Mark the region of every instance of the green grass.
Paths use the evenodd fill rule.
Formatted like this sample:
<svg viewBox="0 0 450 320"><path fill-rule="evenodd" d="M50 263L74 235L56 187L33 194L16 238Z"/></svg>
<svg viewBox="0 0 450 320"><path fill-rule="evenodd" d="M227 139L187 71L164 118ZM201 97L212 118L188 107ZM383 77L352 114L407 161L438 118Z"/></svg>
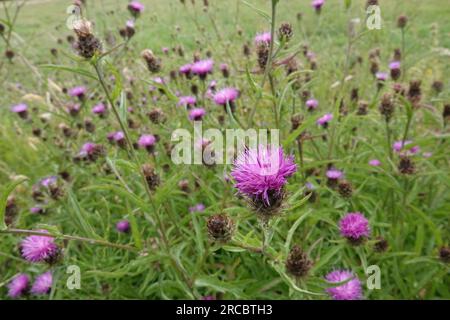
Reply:
<svg viewBox="0 0 450 320"><path fill-rule="evenodd" d="M270 30L270 23L251 6L270 14L270 1L226 1L210 0L209 13L205 13L199 0L194 10L190 4L185 8L176 0L145 0L146 10L136 24L136 34L127 45L106 58L114 66L106 71L108 80L115 67L124 79L122 90L133 95L125 102L136 111L127 116L141 126L129 131L133 142L144 132L160 135L156 158L141 150L137 151L139 163L152 163L161 177L161 184L149 200L140 179L136 162L130 160L125 150L108 145L105 135L120 128L111 111L106 120L90 115L90 107L106 98L98 82L68 71L43 68L44 64L63 65L95 72L89 63L77 61L65 38L73 32L65 27L67 1L54 1L26 4L18 17L11 44L17 55L11 64L2 56L0 67L2 90L0 100L0 193L20 175L29 179L13 191L19 210L14 227L24 229L54 226L61 234L84 237L142 248L136 252L79 241L57 241L64 249L64 260L52 269L57 280L52 294L41 299L164 299L197 298L208 295L231 299L325 299L323 276L336 268L351 269L360 277L366 299L450 299L448 265L438 259L439 248L448 246L450 204L449 195L448 129L442 118L443 105L449 102L449 93L450 8L445 0L421 1L381 1L382 30L365 32L365 1L353 1L348 11L341 1L327 1L319 18L307 2L279 0L276 24L287 21L294 25L294 37L283 57L307 44L317 57L317 68L298 90L287 86L289 81L282 66L274 70L277 107L280 111L281 142L294 156L300 170L288 182L289 204L282 216L272 222L273 234L266 256L241 247L260 248L262 235L258 221L243 199L238 198L232 184L222 178L231 166L175 166L164 148L175 128L192 128L185 111L166 95L153 103L148 82L152 77L141 60L139 52L148 47L163 59L162 76L190 61L196 50L203 56L210 50L216 63L215 78L219 88L230 85L241 89L236 115L244 124L258 99L259 90L266 92L256 109L255 127L275 128L272 94L268 85L254 89L249 77L259 85L263 75L245 72L257 70L255 53L248 59L242 55L242 45L247 42L252 44L255 33ZM414 175L406 176L397 173L398 155L389 158L385 124L378 111L381 96L392 89L389 81L378 95L367 55L372 48L381 48L380 68L386 71L394 49L402 47L400 30L396 26L396 18L403 13L410 18L405 32L404 85L414 78L422 80L422 107L414 111L407 137L422 149L414 159L417 170ZM26 263L20 256L18 244L22 236L0 233L0 298L7 298L6 285L13 276L22 271L34 276L48 269L46 265ZM129 17L123 0L88 0L87 18L95 22L95 32L101 39L110 31L121 42L118 31ZM30 214L32 185L43 177L57 174L62 171L70 171L71 181L64 184L65 196L47 203L47 214L40 216ZM350 246L339 234L338 221L346 212L361 211L370 220L372 239L358 247ZM206 218L223 211L237 223L234 243L221 246L210 241L206 229ZM286 274L284 264L289 247L299 244L315 263L307 278L298 281ZM329 163L343 170L355 190L349 201L325 185L324 171ZM80 117L72 118L63 110L71 99L61 90L85 83L94 98L86 102ZM90 164L77 164L71 160L86 140L107 145L107 158ZM391 123L391 142L403 139L407 124L408 104L396 98L396 110ZM304 142L303 160L290 130L292 114L303 115L306 133L320 138ZM233 122L225 115L225 125L219 125L217 118L225 113L208 100L204 106L208 111L203 127L233 128ZM381 270L381 290L369 290L365 284L365 267L377 264ZM77 264L81 270L81 290L67 290L66 267ZM32 122L24 122L9 111L10 106L22 101L33 107ZM348 20L361 18L357 31L361 35L346 55ZM320 103L318 112L306 113L301 97L302 90L309 90ZM370 103L368 116L356 115L357 104L349 98L352 88L359 88L359 98ZM152 124L145 115L153 107L162 108L168 120L162 125ZM335 112L335 118L327 131L317 127L314 120L327 112ZM123 217L132 221L133 234L117 234L114 224ZM302 201L305 181L316 184L317 200ZM386 253L374 253L372 246L376 236L383 236L390 244ZM167 85L172 92L190 93L190 83L178 80ZM95 134L76 127L87 117L91 117L96 127ZM172 48L178 45L184 46L185 58L171 52L167 58L161 51L162 47ZM232 66L230 79L224 79L217 68L222 61ZM65 138L58 127L63 122L76 132L75 137ZM187 196L178 189L178 181L189 179L191 192ZM444 91L437 95L430 87L434 80L444 81ZM349 113L339 118L336 108L341 97ZM188 207L204 202L205 212L191 214ZM301 53L297 57L301 70L309 70L309 63ZM375 169L366 164L373 158L381 159L382 166ZM49 123L42 123L38 117L44 113L52 113ZM43 131L41 139L32 135L33 127ZM157 217L161 219L167 243L162 238ZM304 179L306 173L316 169L317 175ZM58 58L50 54L50 48L58 48ZM335 84L349 74L353 76L343 83ZM422 152L432 152L431 158L422 157ZM5 51L5 43L0 40L0 51ZM296 17L298 12L304 13L300 22ZM104 169L113 166L112 174Z"/></svg>

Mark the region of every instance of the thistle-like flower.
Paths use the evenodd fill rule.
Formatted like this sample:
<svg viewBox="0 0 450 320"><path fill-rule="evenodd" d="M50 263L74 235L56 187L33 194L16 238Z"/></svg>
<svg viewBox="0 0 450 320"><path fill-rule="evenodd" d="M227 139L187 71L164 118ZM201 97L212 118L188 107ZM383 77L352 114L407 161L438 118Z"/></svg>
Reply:
<svg viewBox="0 0 450 320"><path fill-rule="evenodd" d="M51 264L55 262L59 255L60 251L59 247L55 244L55 240L53 237L49 236L31 235L23 240L21 244L21 252L23 257L27 260L31 262L46 262ZM44 230L39 230L39 232L48 233L48 231Z"/></svg>
<svg viewBox="0 0 450 320"><path fill-rule="evenodd" d="M249 200L256 212L267 218L275 214L280 207L285 196L285 192L284 188L287 182L287 178L293 175L297 169L293 156L285 156L282 148L273 145L267 146L260 145L258 149L247 149L238 156L235 162L231 174L236 182L235 186L241 194L245 195Z"/></svg>
<svg viewBox="0 0 450 320"><path fill-rule="evenodd" d="M327 288L326 290L329 295L335 300L357 300L362 299L362 286L360 281L357 276L350 271L344 270L337 270L328 274L325 278L328 282L333 283L338 283L342 282L347 281L347 282L343 284L336 287Z"/></svg>
<svg viewBox="0 0 450 320"><path fill-rule="evenodd" d="M12 298L17 298L27 293L29 288L29 283L30 279L29 279L28 275L22 273L13 278L13 280L7 285L8 289L8 296Z"/></svg>
<svg viewBox="0 0 450 320"><path fill-rule="evenodd" d="M31 293L37 295L42 295L50 293L53 283L53 279L51 271L47 271L36 278L34 283L31 289Z"/></svg>
<svg viewBox="0 0 450 320"><path fill-rule="evenodd" d="M355 212L353 213L349 213L342 218L339 223L340 231L341 235L349 240L353 244L358 244L365 240L370 234L370 229L368 220L364 216L364 215L359 212Z"/></svg>

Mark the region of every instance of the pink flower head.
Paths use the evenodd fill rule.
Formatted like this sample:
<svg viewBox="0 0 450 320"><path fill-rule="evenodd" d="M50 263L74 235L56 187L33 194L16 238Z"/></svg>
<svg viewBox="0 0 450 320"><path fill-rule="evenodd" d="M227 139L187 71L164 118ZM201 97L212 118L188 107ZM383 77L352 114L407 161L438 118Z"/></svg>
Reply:
<svg viewBox="0 0 450 320"><path fill-rule="evenodd" d="M106 106L102 103L100 103L96 105L92 108L92 112L97 115L103 115L106 111Z"/></svg>
<svg viewBox="0 0 450 320"><path fill-rule="evenodd" d="M311 6L316 10L320 10L323 5L324 5L325 1L326 0L314 0L311 2Z"/></svg>
<svg viewBox="0 0 450 320"><path fill-rule="evenodd" d="M429 152L424 152L423 155L424 158L428 158L432 157L433 153Z"/></svg>
<svg viewBox="0 0 450 320"><path fill-rule="evenodd" d="M306 105L309 110L312 110L317 108L319 104L318 100L314 99L309 99L306 101Z"/></svg>
<svg viewBox="0 0 450 320"><path fill-rule="evenodd" d="M254 39L255 44L258 44L256 45L263 43L269 44L271 41L271 33L269 32L262 32L257 34Z"/></svg>
<svg viewBox="0 0 450 320"><path fill-rule="evenodd" d="M196 97L192 96L181 96L178 101L177 106L191 107L195 106L196 102Z"/></svg>
<svg viewBox="0 0 450 320"><path fill-rule="evenodd" d="M333 115L331 113L327 113L317 120L317 124L322 126L325 127L327 126L329 122L333 119Z"/></svg>
<svg viewBox="0 0 450 320"><path fill-rule="evenodd" d="M69 95L73 97L77 97L80 98L84 97L87 91L86 87L82 86L77 86L75 87L70 89L69 91Z"/></svg>
<svg viewBox="0 0 450 320"><path fill-rule="evenodd" d="M326 290L329 295L335 300L357 300L362 299L362 288L361 283L357 276L352 273L352 272L344 270L337 270L328 274L325 278L328 282L333 283L339 283L344 281L349 280L343 284L336 287L328 288Z"/></svg>
<svg viewBox="0 0 450 320"><path fill-rule="evenodd" d="M229 68L227 64L226 63L222 63L220 66L220 70L223 71L227 71Z"/></svg>
<svg viewBox="0 0 450 320"><path fill-rule="evenodd" d="M80 112L81 106L80 104L76 103L69 103L67 106L67 110L70 115L75 116Z"/></svg>
<svg viewBox="0 0 450 320"><path fill-rule="evenodd" d="M137 15L141 13L144 9L145 8L143 4L137 1L133 1L128 4L128 9L133 15Z"/></svg>
<svg viewBox="0 0 450 320"><path fill-rule="evenodd" d="M203 212L205 209L205 205L203 203L199 203L194 206L189 208L189 210L191 213L198 212Z"/></svg>
<svg viewBox="0 0 450 320"><path fill-rule="evenodd" d="M370 233L370 229L368 220L364 216L364 215L359 212L353 213L348 213L341 219L339 224L340 228L341 235L346 238L353 240L357 240L364 237L368 237Z"/></svg>
<svg viewBox="0 0 450 320"><path fill-rule="evenodd" d="M50 262L56 257L59 252L59 248L54 242L54 238L50 236L31 235L24 239L21 243L21 252L23 257L27 260L31 262L40 262L44 261L46 262ZM39 230L39 232L48 233L48 230Z"/></svg>
<svg viewBox="0 0 450 320"><path fill-rule="evenodd" d="M122 131L118 131L114 133L113 132L112 139L116 142L121 142L125 140L125 136L123 132Z"/></svg>
<svg viewBox="0 0 450 320"><path fill-rule="evenodd" d="M328 179L335 180L341 179L343 176L343 172L339 170L335 169L329 169L331 170L327 170L326 175Z"/></svg>
<svg viewBox="0 0 450 320"><path fill-rule="evenodd" d="M266 146L261 145L256 149L248 149L241 153L235 161L231 174L236 182L235 187L242 193L253 199L258 199L263 200L266 204L270 205L269 196L279 194L287 182L287 178L293 175L297 169L293 156L285 156L282 147L272 146L274 145Z"/></svg>
<svg viewBox="0 0 450 320"><path fill-rule="evenodd" d="M389 69L392 70L396 69L400 69L401 65L401 62L399 61L392 61L389 65Z"/></svg>
<svg viewBox="0 0 450 320"><path fill-rule="evenodd" d="M165 47L164 47L161 49L164 54L168 54L169 52L169 48Z"/></svg>
<svg viewBox="0 0 450 320"><path fill-rule="evenodd" d="M372 159L369 161L369 165L372 166L377 167L375 166L380 166L381 164L381 162L377 159Z"/></svg>
<svg viewBox="0 0 450 320"><path fill-rule="evenodd" d="M375 75L377 80L380 81L386 81L388 77L388 73L384 72L377 72Z"/></svg>
<svg viewBox="0 0 450 320"><path fill-rule="evenodd" d="M40 207L36 206L35 207L31 207L30 209L30 213L33 214L40 214L44 212L44 209Z"/></svg>
<svg viewBox="0 0 450 320"><path fill-rule="evenodd" d="M49 187L52 185L56 184L57 180L57 177L55 176L50 176L43 178L40 182L41 186L48 188Z"/></svg>
<svg viewBox="0 0 450 320"><path fill-rule="evenodd" d="M190 63L184 65L179 68L179 72L182 74L189 74L192 70L192 66L194 66Z"/></svg>
<svg viewBox="0 0 450 320"><path fill-rule="evenodd" d="M117 222L116 226L116 230L119 232L124 233L128 233L130 230L130 225L129 221L125 220L120 220L122 221Z"/></svg>
<svg viewBox="0 0 450 320"><path fill-rule="evenodd" d="M200 121L206 113L206 112L204 108L195 108L189 111L189 119L193 121Z"/></svg>
<svg viewBox="0 0 450 320"><path fill-rule="evenodd" d="M31 293L35 294L36 295L41 295L50 293L51 287L52 289L53 279L51 271L47 271L37 277L31 289Z"/></svg>
<svg viewBox="0 0 450 320"><path fill-rule="evenodd" d="M17 298L24 294L28 291L29 285L29 279L28 275L22 273L13 278L11 282L8 285L8 296L12 298Z"/></svg>
<svg viewBox="0 0 450 320"><path fill-rule="evenodd" d="M213 98L215 103L223 106L227 104L228 103L233 103L239 96L240 95L239 90L236 89L231 87L229 87L221 90L216 93Z"/></svg>
<svg viewBox="0 0 450 320"><path fill-rule="evenodd" d="M406 146L412 143L412 141L410 140L405 140L403 144L403 141L395 141L392 147L395 152L400 153L405 147ZM417 153L420 151L420 147L418 146L414 146L407 150L407 153L412 155Z"/></svg>
<svg viewBox="0 0 450 320"><path fill-rule="evenodd" d="M15 113L22 113L27 112L28 108L28 107L25 103L22 103L15 105L11 107L11 111Z"/></svg>
<svg viewBox="0 0 450 320"><path fill-rule="evenodd" d="M205 60L201 60L193 64L191 69L194 74L199 76L201 79L205 79L207 75L208 74L212 73L214 63L212 59L207 59Z"/></svg>
<svg viewBox="0 0 450 320"><path fill-rule="evenodd" d="M135 21L133 20L127 20L126 25L127 28L130 29L134 29L135 27Z"/></svg>
<svg viewBox="0 0 450 320"><path fill-rule="evenodd" d="M146 148L154 146L157 140L155 136L150 134L145 134L141 135L138 141L138 145L143 148Z"/></svg>
<svg viewBox="0 0 450 320"><path fill-rule="evenodd" d="M90 142L86 142L88 143L83 144L79 153L80 155L85 156L91 155L95 152L96 148L96 147L95 143Z"/></svg>

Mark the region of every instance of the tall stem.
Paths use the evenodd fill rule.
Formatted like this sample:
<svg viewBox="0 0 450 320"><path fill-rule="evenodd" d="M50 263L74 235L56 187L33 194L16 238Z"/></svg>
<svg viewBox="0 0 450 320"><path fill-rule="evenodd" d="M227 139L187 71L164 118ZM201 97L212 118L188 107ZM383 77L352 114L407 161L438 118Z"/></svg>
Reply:
<svg viewBox="0 0 450 320"><path fill-rule="evenodd" d="M279 0L272 0L271 24L271 39L269 49L268 61L266 62L263 78L261 84L261 91L257 98L257 99L249 116L248 123L247 127L250 127L253 123L253 119L259 103L262 97L262 91L272 67L273 56L274 40L275 36L276 10L276 6Z"/></svg>

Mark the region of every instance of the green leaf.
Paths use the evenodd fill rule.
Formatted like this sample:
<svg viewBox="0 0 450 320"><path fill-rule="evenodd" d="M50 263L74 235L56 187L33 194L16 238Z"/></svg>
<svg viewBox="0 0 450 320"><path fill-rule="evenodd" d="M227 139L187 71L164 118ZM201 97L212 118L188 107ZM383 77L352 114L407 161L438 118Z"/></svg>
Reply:
<svg viewBox="0 0 450 320"><path fill-rule="evenodd" d="M303 132L307 129L314 123L315 123L318 117L311 117L307 120L295 130L289 134L289 135L283 142L283 146L286 148L291 145L292 142Z"/></svg>
<svg viewBox="0 0 450 320"><path fill-rule="evenodd" d="M74 73L90 78L94 80L97 80L97 77L89 71L84 69L78 68L74 68L66 66L50 64L43 64L45 65L40 65L41 68L56 70L67 71L73 73Z"/></svg>
<svg viewBox="0 0 450 320"><path fill-rule="evenodd" d="M271 22L271 17L267 13L262 10L257 8L251 4L246 1L242 0L243 3L249 7L255 12L264 18L269 22Z"/></svg>
<svg viewBox="0 0 450 320"><path fill-rule="evenodd" d="M305 220L308 215L313 211L311 210L309 210L302 214L301 214L299 218L297 219L288 232L285 244L285 250L286 254L288 253L291 242L294 234L296 230L303 220Z"/></svg>
<svg viewBox="0 0 450 320"><path fill-rule="evenodd" d="M0 197L0 230L5 230L7 227L5 221L6 206L8 197L16 187L28 179L27 177L22 177L8 184L3 192Z"/></svg>

